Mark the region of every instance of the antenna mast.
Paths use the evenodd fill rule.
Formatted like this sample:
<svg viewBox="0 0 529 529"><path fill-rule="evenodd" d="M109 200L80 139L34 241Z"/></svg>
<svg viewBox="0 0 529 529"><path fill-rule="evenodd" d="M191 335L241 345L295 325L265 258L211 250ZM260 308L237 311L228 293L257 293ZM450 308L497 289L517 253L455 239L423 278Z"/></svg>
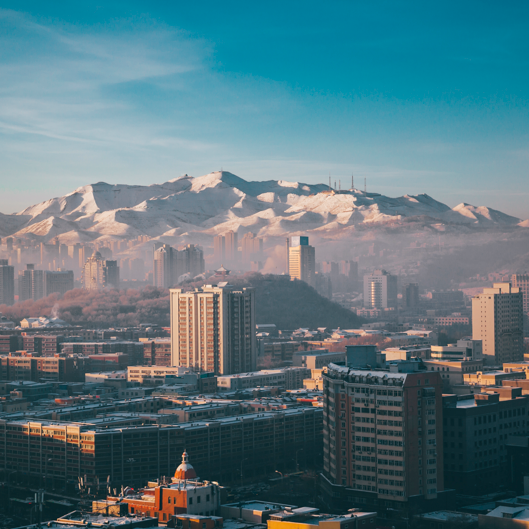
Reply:
<svg viewBox="0 0 529 529"><path fill-rule="evenodd" d="M364 192L367 192L366 183L366 178L364 178Z"/></svg>
<svg viewBox="0 0 529 529"><path fill-rule="evenodd" d="M351 190L355 189L354 188L354 175L352 172L352 183Z"/></svg>

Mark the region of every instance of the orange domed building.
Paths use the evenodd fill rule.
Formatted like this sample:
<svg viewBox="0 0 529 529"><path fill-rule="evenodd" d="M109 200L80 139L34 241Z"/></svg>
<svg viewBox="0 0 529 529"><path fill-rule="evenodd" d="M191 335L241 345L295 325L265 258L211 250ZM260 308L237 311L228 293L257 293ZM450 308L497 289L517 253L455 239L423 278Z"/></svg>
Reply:
<svg viewBox="0 0 529 529"><path fill-rule="evenodd" d="M189 456L185 450L182 455L182 462L177 468L173 479L171 480L175 483L183 480L198 479L196 472L193 466L189 462Z"/></svg>
<svg viewBox="0 0 529 529"><path fill-rule="evenodd" d="M118 497L107 496L107 503L127 503L129 514L141 514L152 517L157 517L160 523L167 523L173 516L183 514L190 514L215 516L219 513L221 501L221 491L224 489L215 482L201 481L189 460L188 452L184 451L182 455L182 462L178 467L170 483L159 484L159 482L149 483L147 487L134 491L130 491Z"/></svg>

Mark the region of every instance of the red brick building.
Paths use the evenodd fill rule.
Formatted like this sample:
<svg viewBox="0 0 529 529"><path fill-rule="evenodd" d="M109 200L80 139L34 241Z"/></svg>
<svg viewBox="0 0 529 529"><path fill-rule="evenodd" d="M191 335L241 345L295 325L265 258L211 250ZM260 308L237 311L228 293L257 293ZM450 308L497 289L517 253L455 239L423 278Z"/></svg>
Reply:
<svg viewBox="0 0 529 529"><path fill-rule="evenodd" d="M442 381L438 373L420 371L420 362L398 362L388 370L356 369L330 364L324 378L324 463L323 486L326 493L355 504L367 505L374 510L387 508L402 510L418 510L423 503L440 499L444 490L442 419Z"/></svg>

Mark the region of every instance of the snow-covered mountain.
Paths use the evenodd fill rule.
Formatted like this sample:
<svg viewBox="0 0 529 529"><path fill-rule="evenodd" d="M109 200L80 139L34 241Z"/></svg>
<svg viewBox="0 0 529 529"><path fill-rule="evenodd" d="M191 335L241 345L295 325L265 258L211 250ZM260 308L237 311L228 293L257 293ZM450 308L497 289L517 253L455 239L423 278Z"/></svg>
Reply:
<svg viewBox="0 0 529 529"><path fill-rule="evenodd" d="M345 191L332 191L325 184L314 185L282 181L248 182L228 172L216 172L196 178L184 176L165 183L147 186L111 185L101 182L79 188L70 194L34 205L15 215L0 215L0 236L25 237L45 242L56 237L63 243L88 242L98 238L130 238L142 235L153 237L181 237L203 243L211 240L214 235L232 230L243 234L250 231L263 237L277 237L300 232L338 238L360 227L416 222L430 225L472 227L527 227L527 222L483 206L477 207L463 203L452 209L425 194L393 198L356 189Z"/></svg>

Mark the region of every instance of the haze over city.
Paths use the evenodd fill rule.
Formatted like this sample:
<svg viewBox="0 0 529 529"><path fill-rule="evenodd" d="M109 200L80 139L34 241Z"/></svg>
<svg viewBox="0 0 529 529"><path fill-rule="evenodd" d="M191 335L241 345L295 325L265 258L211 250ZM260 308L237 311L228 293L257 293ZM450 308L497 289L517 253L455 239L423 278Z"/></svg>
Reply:
<svg viewBox="0 0 529 529"><path fill-rule="evenodd" d="M203 529L476 529L529 527L529 278L527 6L522 3L425 3L291 2L246 3L42 2L19 0L0 9L0 529L158 528Z"/></svg>

